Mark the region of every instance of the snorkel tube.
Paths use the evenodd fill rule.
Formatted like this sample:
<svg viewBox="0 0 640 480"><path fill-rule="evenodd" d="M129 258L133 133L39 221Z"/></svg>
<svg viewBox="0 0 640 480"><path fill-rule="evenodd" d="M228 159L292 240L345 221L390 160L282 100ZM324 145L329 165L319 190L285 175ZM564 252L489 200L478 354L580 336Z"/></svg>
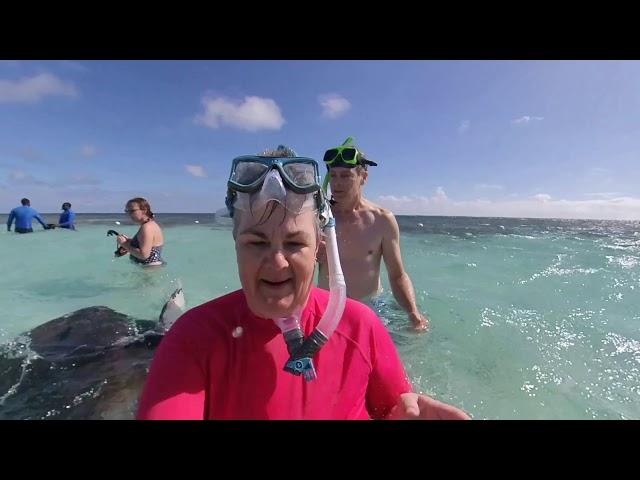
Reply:
<svg viewBox="0 0 640 480"><path fill-rule="evenodd" d="M275 321L283 332L291 356L285 365L284 370L295 375L302 374L305 380L309 381L317 378L312 358L328 340L335 330L342 316L346 301L346 285L340 262L335 231L335 222L330 209L325 203L326 216L324 220L323 233L326 239L326 247L329 270L329 279L330 293L327 307L318 324L310 336L303 340L303 336L298 323L299 315L289 319L281 319ZM324 219L321 212L321 221Z"/></svg>
<svg viewBox="0 0 640 480"><path fill-rule="evenodd" d="M326 242L326 248L329 273L329 281L330 293L327 307L318 324L310 336L305 339L299 325L299 312L288 318L273 319L281 330L285 339L290 356L283 369L295 375L302 374L305 380L309 381L317 378L312 359L334 332L342 316L346 301L346 284L340 262L335 229L335 221L325 195L326 191L326 179L322 190L317 192L318 213Z"/></svg>

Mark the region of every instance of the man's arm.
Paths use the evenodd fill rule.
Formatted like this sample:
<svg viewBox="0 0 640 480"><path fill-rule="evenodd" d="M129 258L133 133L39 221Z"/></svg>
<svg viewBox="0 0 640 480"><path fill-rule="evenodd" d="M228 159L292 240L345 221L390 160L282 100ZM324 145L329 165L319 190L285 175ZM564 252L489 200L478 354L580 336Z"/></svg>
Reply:
<svg viewBox="0 0 640 480"><path fill-rule="evenodd" d="M48 229L48 227L47 225L40 216L39 213L36 212L34 216L35 219L42 225L44 229Z"/></svg>
<svg viewBox="0 0 640 480"><path fill-rule="evenodd" d="M425 330L428 325L428 320L417 309L413 287L410 279L403 266L401 255L399 237L399 228L395 217L389 211L382 214L383 229L382 252L385 265L387 269L389 282L394 296L399 305L407 312L411 321L416 329Z"/></svg>
<svg viewBox="0 0 640 480"><path fill-rule="evenodd" d="M7 231L11 231L11 226L16 215L15 214L14 210L12 210L9 215L9 217L7 223Z"/></svg>

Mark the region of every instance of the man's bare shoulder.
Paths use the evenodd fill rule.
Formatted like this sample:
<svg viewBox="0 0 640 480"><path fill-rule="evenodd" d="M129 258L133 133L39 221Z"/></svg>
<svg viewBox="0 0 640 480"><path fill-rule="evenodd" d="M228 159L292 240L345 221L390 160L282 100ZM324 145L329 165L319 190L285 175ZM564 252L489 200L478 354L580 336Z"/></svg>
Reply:
<svg viewBox="0 0 640 480"><path fill-rule="evenodd" d="M368 200L365 200L364 204L366 209L375 217L376 223L382 226L386 226L390 227L398 224L394 215L391 211Z"/></svg>

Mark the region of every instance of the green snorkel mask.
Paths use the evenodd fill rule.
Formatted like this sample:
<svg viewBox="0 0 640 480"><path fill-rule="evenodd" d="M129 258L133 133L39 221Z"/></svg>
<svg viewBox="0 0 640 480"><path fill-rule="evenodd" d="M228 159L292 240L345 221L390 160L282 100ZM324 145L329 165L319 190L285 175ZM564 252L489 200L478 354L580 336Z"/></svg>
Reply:
<svg viewBox="0 0 640 480"><path fill-rule="evenodd" d="M324 155L323 160L327 168L327 172L333 167L354 168L359 165L366 165L377 166L377 163L366 158L364 153L355 146L353 144L353 139L350 135L343 143L341 146L335 147L327 150ZM329 176L328 172L324 179L322 187L325 194L327 193L327 189L329 182Z"/></svg>
<svg viewBox="0 0 640 480"><path fill-rule="evenodd" d="M377 163L367 159L362 151L353 145L353 138L349 136L340 146L329 149L325 152L323 159L328 168L335 166L339 166L349 168L353 168L359 165L365 165L377 166Z"/></svg>

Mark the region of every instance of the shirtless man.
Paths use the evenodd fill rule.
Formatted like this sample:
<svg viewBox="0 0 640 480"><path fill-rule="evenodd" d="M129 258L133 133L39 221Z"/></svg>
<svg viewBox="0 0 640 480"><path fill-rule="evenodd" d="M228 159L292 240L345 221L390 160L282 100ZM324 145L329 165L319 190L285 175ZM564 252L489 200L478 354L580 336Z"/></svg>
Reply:
<svg viewBox="0 0 640 480"><path fill-rule="evenodd" d="M428 323L427 318L417 310L412 283L402 264L399 239L399 228L393 213L365 199L363 195L363 189L368 177L367 165L376 166L376 163L367 159L362 152L352 145L350 136L341 147L330 149L325 153L324 160L329 170L328 174L333 200L332 212L336 222L336 231L341 264L347 287L347 295L351 298L363 301L374 297L381 292L380 272L381 260L385 262L392 291L397 303L408 313L409 319L417 330L426 330ZM318 252L319 272L319 287L329 289L328 268L324 249Z"/></svg>

